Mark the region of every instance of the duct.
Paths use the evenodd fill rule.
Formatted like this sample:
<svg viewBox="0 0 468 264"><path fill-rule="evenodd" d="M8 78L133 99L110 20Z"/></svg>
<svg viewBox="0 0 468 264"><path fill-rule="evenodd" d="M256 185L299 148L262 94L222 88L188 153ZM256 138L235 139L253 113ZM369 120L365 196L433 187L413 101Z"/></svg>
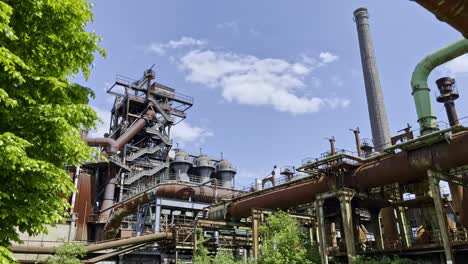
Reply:
<svg viewBox="0 0 468 264"><path fill-rule="evenodd" d="M238 198L234 198L232 202L228 205L219 205L209 209L208 215L211 220L220 220L222 216L231 217L237 219L250 216L253 208L283 209L311 202L315 200L315 195L329 190L328 178L323 177L318 179L305 179L294 181L292 181L285 185L280 185L279 188L271 188L249 194Z"/></svg>
<svg viewBox="0 0 468 264"><path fill-rule="evenodd" d="M438 20L442 21L447 23L457 30L461 32L465 38L468 38L468 5L466 0L446 0L442 1L436 0L415 0L417 3L435 15Z"/></svg>
<svg viewBox="0 0 468 264"><path fill-rule="evenodd" d="M372 161L363 165L356 170L353 175L347 177L346 181L347 186L354 188L360 191L364 191L370 188L384 185L388 185L396 182L403 183L407 183L427 176L427 170L432 168L440 170L447 170L467 165L468 163L468 131L464 131L453 135L450 142L444 141L436 143L432 145L409 151L403 151L390 156L385 156L378 160ZM240 218L250 216L252 208L283 209L307 203L313 202L317 194L326 192L330 189L328 177L322 177L318 179L312 178L306 178L260 191L255 192L235 198L229 204L217 205L210 207L208 215L211 220L219 220L223 218Z"/></svg>
<svg viewBox="0 0 468 264"><path fill-rule="evenodd" d="M95 252L97 251L115 248L124 246L140 244L154 241L163 240L168 240L173 238L173 233L159 232L157 233L124 239L88 245L85 248L87 253ZM44 247L22 246L12 246L8 248L14 253L37 254L54 254L56 247Z"/></svg>
<svg viewBox="0 0 468 264"><path fill-rule="evenodd" d="M88 145L93 146L108 146L110 154L115 154L127 143L141 130L145 127L147 123L154 119L156 113L152 110L148 110L142 117L133 124L130 128L116 140L109 138L94 138L84 137L83 139Z"/></svg>
<svg viewBox="0 0 468 264"><path fill-rule="evenodd" d="M86 263L91 264L98 263L107 259L120 255L124 254L128 252L133 251L137 249L145 246L149 244L136 244L138 245L134 245L118 249L118 250L108 253L92 258L80 261L83 263Z"/></svg>
<svg viewBox="0 0 468 264"><path fill-rule="evenodd" d="M115 188L116 182L116 178L111 178L105 187L104 196L103 201L101 205L101 211L103 211L104 212L100 215L107 219L109 216L110 212L111 211L106 209L111 208L114 203Z"/></svg>
<svg viewBox="0 0 468 264"><path fill-rule="evenodd" d="M417 112L419 125L421 130L421 136L438 130L436 119L430 97L430 90L427 83L428 77L432 70L438 66L462 55L468 52L468 39L462 39L425 57L416 67L413 73L411 81L412 91Z"/></svg>
<svg viewBox="0 0 468 264"><path fill-rule="evenodd" d="M210 203L214 201L215 197L215 190L210 186L195 186L177 183L163 183L154 188L120 203L115 204L112 208L108 208L107 211L113 210L112 214L104 228L104 231L110 236L114 235L117 231L123 218L135 212L139 205L145 204L157 197L170 198L183 200L187 200ZM219 196L230 197L238 195L238 192L224 189L218 189L217 191Z"/></svg>
<svg viewBox="0 0 468 264"><path fill-rule="evenodd" d="M354 187L361 191L373 187L391 184L395 182L404 183L410 182L427 175L427 170L432 168L440 170L446 170L463 166L468 164L468 132L464 131L453 135L450 144L444 141L422 148L410 151L403 151L379 160L373 161L358 168L350 179L349 185Z"/></svg>

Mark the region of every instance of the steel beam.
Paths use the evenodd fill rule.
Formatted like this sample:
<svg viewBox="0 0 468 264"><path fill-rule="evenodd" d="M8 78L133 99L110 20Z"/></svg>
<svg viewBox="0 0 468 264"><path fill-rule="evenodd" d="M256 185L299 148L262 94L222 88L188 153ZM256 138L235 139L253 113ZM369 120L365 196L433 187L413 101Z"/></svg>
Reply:
<svg viewBox="0 0 468 264"><path fill-rule="evenodd" d="M443 245L445 255L447 264L455 264L454 260L453 253L451 249L451 241L449 235L447 220L446 214L443 207L442 200L440 194L439 180L437 176L438 172L432 170L428 170L427 173L429 181L429 185L430 191L432 196L437 217L440 234Z"/></svg>

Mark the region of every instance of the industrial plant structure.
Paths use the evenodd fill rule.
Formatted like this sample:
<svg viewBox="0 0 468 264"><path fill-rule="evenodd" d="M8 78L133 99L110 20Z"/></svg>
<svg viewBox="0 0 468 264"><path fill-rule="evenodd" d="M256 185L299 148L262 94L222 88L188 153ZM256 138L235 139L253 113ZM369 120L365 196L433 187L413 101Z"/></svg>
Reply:
<svg viewBox="0 0 468 264"><path fill-rule="evenodd" d="M355 151L335 149L334 138L330 140L330 149L317 158L305 158L298 168L282 167L279 175L257 180L250 190L236 190L233 181L237 170L228 160L209 157L203 154L193 155L173 147L170 129L186 117L186 112L193 104L193 99L155 81L152 69L145 71L141 79L134 80L120 76L107 92L115 97L109 132L104 138L90 138L83 132L83 140L99 149L104 157L77 167L69 167L70 175L79 191L70 198L72 217L67 224L68 240L88 242L86 263L94 263L105 260L126 263L182 263L190 261L200 235L204 237L211 253L229 250L239 258L258 258L261 245L258 228L273 210L285 210L309 230L310 241L319 245L322 263L328 263L330 255L340 263L349 263L355 255L379 256L396 254L424 263L464 263L468 249L468 128L462 125L454 101L459 97L454 78L441 76L436 85L440 93L436 100L444 104L450 124L443 128L434 115L427 78L430 72L437 66L468 52L468 39L463 39L428 56L417 65L412 76L411 85L420 127L414 130L408 127L400 134L391 136L370 33L367 9L359 8L354 13L358 33L373 142L361 140L358 129L354 130L356 145ZM438 5L429 1L417 0L425 7L466 35L468 31L468 10L464 1L444 1ZM11 249L25 259L32 254L51 254L53 247L34 243L32 238L26 245L14 245ZM451 197L441 195L439 181L446 181L450 188Z"/></svg>

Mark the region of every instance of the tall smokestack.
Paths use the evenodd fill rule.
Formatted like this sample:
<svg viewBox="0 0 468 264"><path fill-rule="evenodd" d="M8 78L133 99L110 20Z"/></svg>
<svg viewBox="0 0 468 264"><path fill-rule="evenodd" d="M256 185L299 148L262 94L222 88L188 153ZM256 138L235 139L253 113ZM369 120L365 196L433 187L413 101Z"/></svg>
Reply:
<svg viewBox="0 0 468 264"><path fill-rule="evenodd" d="M379 76L370 32L368 18L369 18L368 13L366 8L359 8L354 11L354 21L356 22L359 41L360 51L367 98L370 121L375 150L380 152L385 148L389 146L391 141L390 132Z"/></svg>
<svg viewBox="0 0 468 264"><path fill-rule="evenodd" d="M356 23L359 41L360 51L364 77L372 135L374 143L374 149L381 153L386 147L390 146L391 138L380 81L370 32L368 20L369 16L366 8L359 8L354 11L354 20ZM381 233L385 234L385 240L396 241L399 239L394 211L391 206L386 208L382 208L381 212L383 227Z"/></svg>

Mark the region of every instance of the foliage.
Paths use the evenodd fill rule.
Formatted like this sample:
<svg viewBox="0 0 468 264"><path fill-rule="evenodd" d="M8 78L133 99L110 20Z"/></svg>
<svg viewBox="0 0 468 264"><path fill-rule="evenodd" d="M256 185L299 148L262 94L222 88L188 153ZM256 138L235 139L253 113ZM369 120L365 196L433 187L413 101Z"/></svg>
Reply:
<svg viewBox="0 0 468 264"><path fill-rule="evenodd" d="M71 83L66 79L81 72L88 78L96 51L104 56L104 51L98 46L99 40L95 33L85 31L86 24L92 20L91 5L87 0L0 0L0 194L0 246L7 247L13 241L19 241L18 232L26 232L33 236L47 231L44 225L56 223L63 220L65 209L69 206L66 197L70 195L74 187L64 167L65 163L74 165L91 158L93 151L80 138L80 128L91 129L97 117L96 113L87 105L89 96L94 96L90 89ZM0 254L8 258L7 252L1 249Z"/></svg>
<svg viewBox="0 0 468 264"><path fill-rule="evenodd" d="M392 257L394 258L386 257L378 260L361 256L358 256L353 259L353 264L415 264L415 262L407 259L402 259L396 256Z"/></svg>
<svg viewBox="0 0 468 264"><path fill-rule="evenodd" d="M197 237L196 250L193 256L193 264L210 264L212 260L211 259L208 255L209 251L208 250L205 246L204 244L206 241L204 238L203 234L202 229L197 229Z"/></svg>
<svg viewBox="0 0 468 264"><path fill-rule="evenodd" d="M55 255L51 257L48 257L44 262L47 264L80 264L80 258L81 258L86 254L86 250L84 246L82 244L72 243L65 243L58 247L55 251Z"/></svg>
<svg viewBox="0 0 468 264"><path fill-rule="evenodd" d="M0 246L0 264L6 264L17 263L14 256L13 255L7 248Z"/></svg>
<svg viewBox="0 0 468 264"><path fill-rule="evenodd" d="M309 241L307 239L306 245L310 245L312 246L307 246L307 258L313 263L321 263L321 258L319 250L319 244L317 243L313 243L313 244ZM331 262L330 259L329 262Z"/></svg>
<svg viewBox="0 0 468 264"><path fill-rule="evenodd" d="M197 228L197 238L196 251L194 254L192 261L193 264L238 264L242 263L245 264L245 262L235 260L233 256L229 254L223 253L219 254L213 258L209 256L209 252L205 245L206 241L203 236L202 230ZM247 264L255 262L248 260Z"/></svg>
<svg viewBox="0 0 468 264"><path fill-rule="evenodd" d="M260 227L260 232L262 239L260 251L260 262L266 264L278 264L282 263L301 264L313 263L308 256L306 246L306 241L300 228L299 223L284 212L278 212L269 216L266 224Z"/></svg>

